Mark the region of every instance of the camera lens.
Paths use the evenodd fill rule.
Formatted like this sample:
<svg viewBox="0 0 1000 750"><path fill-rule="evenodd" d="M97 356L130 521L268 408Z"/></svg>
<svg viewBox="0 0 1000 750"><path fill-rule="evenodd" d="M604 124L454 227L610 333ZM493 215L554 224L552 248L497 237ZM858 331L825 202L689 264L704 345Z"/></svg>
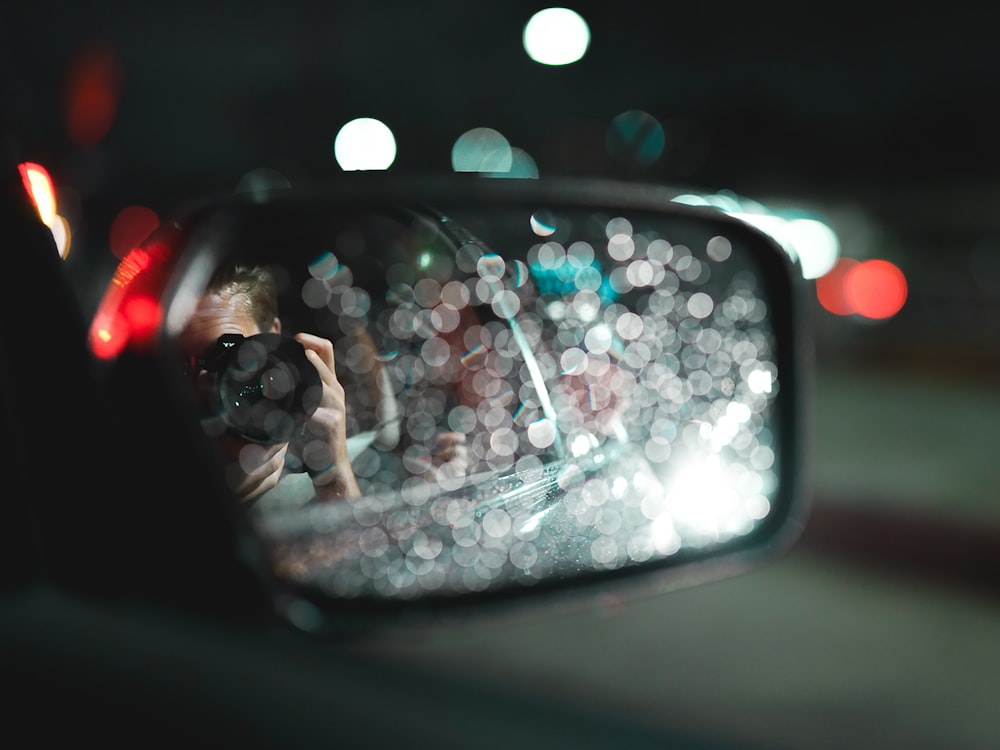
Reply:
<svg viewBox="0 0 1000 750"><path fill-rule="evenodd" d="M316 370L305 356L305 348L293 338L275 332L248 337L225 349L215 364L215 400L220 415L231 430L250 441L267 444L287 442L313 413L321 398L322 383Z"/></svg>

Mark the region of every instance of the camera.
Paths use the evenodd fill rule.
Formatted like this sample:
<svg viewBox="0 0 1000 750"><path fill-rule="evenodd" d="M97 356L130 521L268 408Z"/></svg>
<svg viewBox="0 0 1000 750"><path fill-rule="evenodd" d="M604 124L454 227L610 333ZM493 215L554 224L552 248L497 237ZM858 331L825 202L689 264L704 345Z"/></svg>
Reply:
<svg viewBox="0 0 1000 750"><path fill-rule="evenodd" d="M317 371L305 356L305 348L295 338L279 333L263 333L247 337L237 334L224 334L194 363L198 371L208 372L210 379L210 390L207 401L206 428L213 432L227 430L249 441L264 444L286 443L302 427L318 406L322 393L322 382Z"/></svg>

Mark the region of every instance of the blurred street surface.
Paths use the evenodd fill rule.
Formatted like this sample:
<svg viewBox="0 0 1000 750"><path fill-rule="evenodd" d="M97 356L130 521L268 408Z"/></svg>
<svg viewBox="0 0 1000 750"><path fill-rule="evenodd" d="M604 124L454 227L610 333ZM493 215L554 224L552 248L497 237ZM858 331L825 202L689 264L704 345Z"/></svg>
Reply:
<svg viewBox="0 0 1000 750"><path fill-rule="evenodd" d="M528 611L509 620L475 620L377 636L356 647L375 656L409 661L457 674L484 677L522 692L610 710L741 747L834 750L844 748L983 749L1000 747L1000 600L997 596L1000 515L995 498L994 415L1000 414L1000 392L979 374L950 376L885 369L864 371L823 367L815 381L815 507L805 535L788 555L760 569L725 580L626 602L593 601L572 612Z"/></svg>

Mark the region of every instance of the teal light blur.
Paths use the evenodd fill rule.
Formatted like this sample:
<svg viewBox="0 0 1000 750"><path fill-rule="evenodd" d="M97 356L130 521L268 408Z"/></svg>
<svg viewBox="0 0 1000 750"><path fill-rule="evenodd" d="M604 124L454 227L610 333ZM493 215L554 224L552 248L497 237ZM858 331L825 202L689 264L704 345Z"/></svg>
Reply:
<svg viewBox="0 0 1000 750"><path fill-rule="evenodd" d="M234 192L239 193L249 193L255 195L262 194L275 189L286 189L291 187L291 181L279 170L263 167L251 170L242 176L236 186Z"/></svg>
<svg viewBox="0 0 1000 750"><path fill-rule="evenodd" d="M479 127L468 130L457 138L452 148L452 167L454 171L460 172L509 173L514 163L513 151L506 137L496 130L488 127Z"/></svg>
<svg viewBox="0 0 1000 750"><path fill-rule="evenodd" d="M509 170L504 172L490 172L484 173L485 177L506 178L537 179L539 175L539 171L537 165L532 157L522 149L515 147L511 149L511 166Z"/></svg>
<svg viewBox="0 0 1000 750"><path fill-rule="evenodd" d="M645 166L651 164L661 157L664 151L666 141L664 129L660 122L646 111L630 110L620 114L611 121L607 130L605 140L606 148L612 157L623 159L636 166Z"/></svg>
<svg viewBox="0 0 1000 750"><path fill-rule="evenodd" d="M673 198L674 202L697 206L710 206L752 225L771 236L799 266L803 277L807 279L816 279L830 271L841 256L841 241L836 231L820 217L789 209L777 211L758 202L733 194L727 190L712 194L684 194Z"/></svg>

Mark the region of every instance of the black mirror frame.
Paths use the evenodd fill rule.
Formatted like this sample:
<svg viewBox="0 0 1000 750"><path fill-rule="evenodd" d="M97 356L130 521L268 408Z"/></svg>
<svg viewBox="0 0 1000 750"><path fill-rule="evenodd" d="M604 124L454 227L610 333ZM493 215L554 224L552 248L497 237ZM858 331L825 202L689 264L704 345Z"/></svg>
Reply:
<svg viewBox="0 0 1000 750"><path fill-rule="evenodd" d="M776 509L758 529L717 553L679 554L665 560L562 580L546 580L527 586L418 600L337 600L274 576L266 547L235 500L223 505L217 497L230 495L204 455L188 455L193 473L184 480L176 476L154 488L158 503L174 519L157 530L157 542L135 554L149 566L140 569L159 572L153 579L200 594L200 602L226 596L227 578L239 579L258 607L264 601L293 626L309 632L354 632L392 622L422 620L447 614L495 611L494 604L561 604L604 593L633 596L660 592L737 574L786 552L799 537L809 511L808 472L812 354L804 283L796 264L774 240L756 228L712 208L683 205L672 199L690 191L656 185L574 179L523 180L490 179L469 175L427 178L357 173L325 185L260 194L225 195L205 202L149 240L181 246L206 223L238 222L266 202L408 200L416 196L428 204L459 198L468 203L528 202L536 205L630 209L704 218L731 232L745 235L761 248L761 264L771 296L772 323L779 343L777 350L783 406L778 415L784 440ZM125 416L122 404L142 396L135 384L166 388L172 387L141 349L124 352L112 366L104 362L106 396L119 403L108 407L119 416ZM167 306L180 287L179 281L220 260L193 253L170 256L164 297ZM131 481L140 481L143 473L169 470L162 458L140 453L131 456ZM171 424L169 430L179 455L197 442L192 426ZM186 519L207 517L206 528L216 528L215 537L184 527ZM167 405L159 404L154 419L177 422ZM121 496L111 507L126 508L126 500ZM158 347L170 347L161 334ZM135 429L123 423L117 429Z"/></svg>

